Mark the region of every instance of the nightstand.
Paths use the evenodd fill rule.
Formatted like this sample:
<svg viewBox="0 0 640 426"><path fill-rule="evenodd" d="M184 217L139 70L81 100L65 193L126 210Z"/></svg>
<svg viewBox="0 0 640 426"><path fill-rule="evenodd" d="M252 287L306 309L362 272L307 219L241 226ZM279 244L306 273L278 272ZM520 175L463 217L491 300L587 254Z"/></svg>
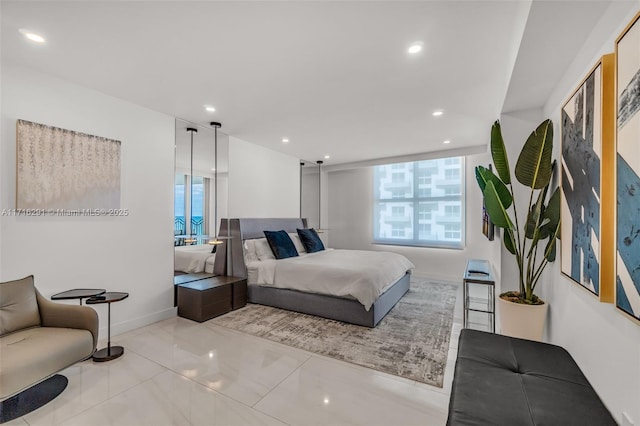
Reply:
<svg viewBox="0 0 640 426"><path fill-rule="evenodd" d="M206 321L210 319L246 305L247 295L247 282L246 278L242 278L229 276L217 276L209 278L178 285L177 299L178 315L185 318L200 322Z"/></svg>

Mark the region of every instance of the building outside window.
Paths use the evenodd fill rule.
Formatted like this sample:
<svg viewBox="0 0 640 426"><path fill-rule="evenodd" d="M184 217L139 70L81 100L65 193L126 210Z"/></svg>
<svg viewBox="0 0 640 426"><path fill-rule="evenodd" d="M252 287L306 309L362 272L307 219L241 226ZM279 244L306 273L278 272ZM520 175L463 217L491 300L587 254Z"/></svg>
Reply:
<svg viewBox="0 0 640 426"><path fill-rule="evenodd" d="M450 248L464 248L464 156L440 159L376 166L374 170L374 222L373 237L375 243Z"/></svg>
<svg viewBox="0 0 640 426"><path fill-rule="evenodd" d="M401 172L396 172L392 173L392 182L395 183L401 183L405 181L405 173Z"/></svg>

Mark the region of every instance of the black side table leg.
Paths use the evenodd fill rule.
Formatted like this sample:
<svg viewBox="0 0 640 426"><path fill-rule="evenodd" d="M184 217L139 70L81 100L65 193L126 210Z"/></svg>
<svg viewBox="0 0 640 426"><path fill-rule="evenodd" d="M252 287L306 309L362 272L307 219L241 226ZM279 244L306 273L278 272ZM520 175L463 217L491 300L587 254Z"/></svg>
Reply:
<svg viewBox="0 0 640 426"><path fill-rule="evenodd" d="M111 346L110 337L110 309L111 303L107 303L108 307L108 344L106 348L100 350L95 352L93 356L93 361L98 362L104 362L112 360L122 356L124 352L124 348L121 346Z"/></svg>

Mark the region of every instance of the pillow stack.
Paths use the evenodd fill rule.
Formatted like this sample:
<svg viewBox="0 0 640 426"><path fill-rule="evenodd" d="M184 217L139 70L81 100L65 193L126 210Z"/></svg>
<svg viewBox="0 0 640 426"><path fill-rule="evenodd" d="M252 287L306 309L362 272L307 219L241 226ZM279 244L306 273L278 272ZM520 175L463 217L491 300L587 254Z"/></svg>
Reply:
<svg viewBox="0 0 640 426"><path fill-rule="evenodd" d="M297 249L292 239L286 231L282 230L278 231L264 231L266 239L276 259L284 259L298 256L302 248ZM303 246L307 253L312 253L325 250L325 248L315 229L297 229L298 235Z"/></svg>

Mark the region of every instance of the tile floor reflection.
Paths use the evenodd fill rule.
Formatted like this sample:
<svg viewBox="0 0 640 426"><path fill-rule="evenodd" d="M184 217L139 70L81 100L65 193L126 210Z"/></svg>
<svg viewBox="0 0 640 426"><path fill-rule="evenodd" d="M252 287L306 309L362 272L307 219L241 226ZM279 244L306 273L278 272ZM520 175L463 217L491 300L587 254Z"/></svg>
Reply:
<svg viewBox="0 0 640 426"><path fill-rule="evenodd" d="M5 424L9 426L42 425L116 425L121 426L154 425L445 425L448 403L459 335L462 325L461 292L459 288L443 389L311 353L207 323L199 323L176 317L112 337L112 343L125 346L125 356L106 363L81 362L61 372L69 379L69 385L61 395L49 404L23 417Z"/></svg>

